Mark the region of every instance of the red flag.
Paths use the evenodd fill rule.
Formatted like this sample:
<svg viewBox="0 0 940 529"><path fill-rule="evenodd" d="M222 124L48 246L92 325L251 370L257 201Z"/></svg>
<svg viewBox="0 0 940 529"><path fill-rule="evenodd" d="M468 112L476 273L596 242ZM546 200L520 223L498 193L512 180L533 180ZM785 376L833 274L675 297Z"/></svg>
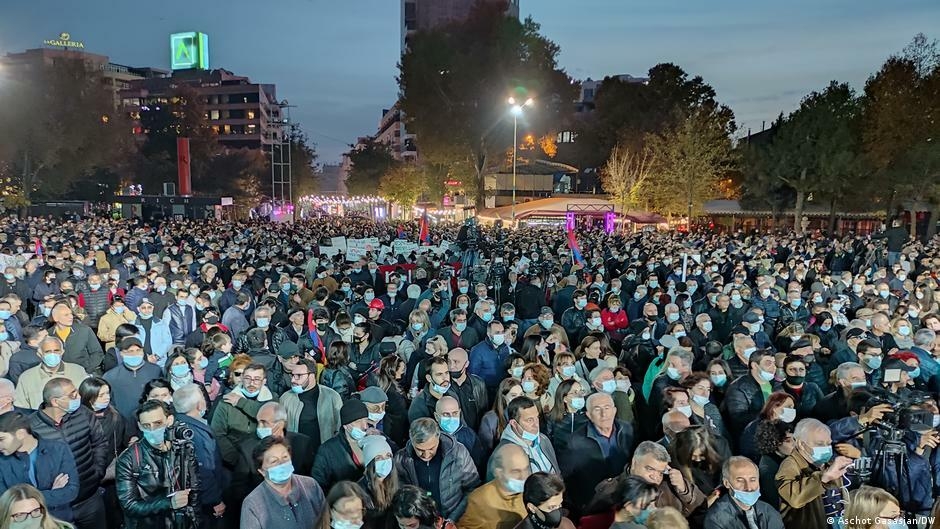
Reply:
<svg viewBox="0 0 940 529"><path fill-rule="evenodd" d="M428 223L427 210L425 209L419 224L419 243L423 245L430 245L429 225Z"/></svg>

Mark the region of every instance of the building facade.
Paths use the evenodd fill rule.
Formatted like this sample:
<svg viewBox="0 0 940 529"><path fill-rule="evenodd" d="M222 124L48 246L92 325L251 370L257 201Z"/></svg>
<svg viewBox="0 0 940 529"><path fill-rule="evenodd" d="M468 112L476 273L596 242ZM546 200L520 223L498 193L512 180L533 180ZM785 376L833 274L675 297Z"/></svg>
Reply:
<svg viewBox="0 0 940 529"><path fill-rule="evenodd" d="M401 0L401 49L403 54L407 48L408 40L415 32L433 29L454 21L459 21L467 18L473 8L479 1L493 3L504 2L507 6L507 15L519 18L519 0Z"/></svg>
<svg viewBox="0 0 940 529"><path fill-rule="evenodd" d="M230 148L266 148L280 141L284 130L281 107L277 99L275 85L254 83L248 77L236 75L224 69L206 70L191 69L174 71L172 76L131 81L127 89L120 91L123 107L135 121L135 134L146 134L140 123L140 115L169 102L178 86L187 85L195 90L202 99L210 126L223 146Z"/></svg>

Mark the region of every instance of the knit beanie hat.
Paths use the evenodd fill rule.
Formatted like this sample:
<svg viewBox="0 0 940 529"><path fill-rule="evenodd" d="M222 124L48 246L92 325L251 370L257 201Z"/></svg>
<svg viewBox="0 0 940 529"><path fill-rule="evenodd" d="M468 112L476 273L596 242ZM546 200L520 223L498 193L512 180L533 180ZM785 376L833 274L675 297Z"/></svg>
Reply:
<svg viewBox="0 0 940 529"><path fill-rule="evenodd" d="M384 437L379 435L369 435L362 439L359 443L363 453L364 465L368 465L373 460L380 455L391 453L392 451L390 446Z"/></svg>

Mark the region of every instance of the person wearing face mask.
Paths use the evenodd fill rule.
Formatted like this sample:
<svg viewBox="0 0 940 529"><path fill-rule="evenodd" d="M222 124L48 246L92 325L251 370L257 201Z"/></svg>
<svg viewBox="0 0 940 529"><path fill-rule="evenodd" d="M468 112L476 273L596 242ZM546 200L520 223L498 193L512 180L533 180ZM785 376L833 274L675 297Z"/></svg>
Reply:
<svg viewBox="0 0 940 529"><path fill-rule="evenodd" d="M143 386L148 382L162 377L162 370L156 365L148 361L142 347L141 341L135 337L122 339L119 345L121 363L104 374L103 378L111 386L114 405L121 416L129 420L133 418L137 399Z"/></svg>
<svg viewBox="0 0 940 529"><path fill-rule="evenodd" d="M53 336L47 336L39 342L39 346L36 353L40 361L37 365L26 370L20 375L16 387L14 399L14 405L19 408L34 410L39 409L43 401L43 388L48 381L61 377L72 381L73 385L78 385L88 376L86 371L79 365L63 361L64 348L61 340Z"/></svg>
<svg viewBox="0 0 940 529"><path fill-rule="evenodd" d="M189 291L180 289L176 294L176 302L168 307L161 319L168 321L174 345L184 345L187 337L193 332L196 326L196 313L191 303Z"/></svg>
<svg viewBox="0 0 940 529"><path fill-rule="evenodd" d="M115 331L119 325L126 323L134 323L137 317L135 313L128 308L125 304L124 299L119 296L113 296L110 309L101 316L97 330L97 336L105 345L105 349L109 349L115 346Z"/></svg>
<svg viewBox="0 0 940 529"><path fill-rule="evenodd" d="M468 498L466 511L457 524L460 529L512 529L528 515L523 496L525 483L531 474L529 461L525 452L518 445L509 444L498 446L491 459L494 479L472 492Z"/></svg>
<svg viewBox="0 0 940 529"><path fill-rule="evenodd" d="M802 419L794 429L795 450L781 462L776 478L781 504L780 511L786 527L830 527L827 518L842 517L844 503L847 499L844 478L845 473L853 459L840 455L833 457L832 440L829 427L814 419Z"/></svg>
<svg viewBox="0 0 940 529"><path fill-rule="evenodd" d="M345 502L339 502L337 496L345 497L345 489L337 487L335 495L331 490L331 498L326 498L318 482L310 477L296 474L293 467L291 449L283 440L273 437L268 437L261 441L253 453L256 470L265 480L244 499L239 518L240 529L309 529L315 521L319 520L340 503L340 510L356 511L356 505L349 506ZM360 501L357 508L361 519L363 505ZM350 526L334 526L338 529L349 529ZM359 489L355 484L346 482L352 487ZM337 513L335 518L340 519L341 514Z"/></svg>
<svg viewBox="0 0 940 529"><path fill-rule="evenodd" d="M704 522L704 529L784 529L782 517L775 507L761 500L761 486L758 468L751 460L740 456L735 456L726 460L722 467L722 483L726 492L709 507Z"/></svg>
<svg viewBox="0 0 940 529"><path fill-rule="evenodd" d="M565 482L558 476L541 472L537 472L530 475L526 481L523 491L523 500L527 515L514 529L574 529L575 527L572 521L563 515L562 506L562 501L565 494Z"/></svg>
<svg viewBox="0 0 940 529"><path fill-rule="evenodd" d="M498 386L503 377L503 370L510 353L510 348L506 343L503 323L493 320L487 326L487 339L481 342L470 350L468 372L482 378L487 388L488 400L492 401Z"/></svg>
<svg viewBox="0 0 940 529"><path fill-rule="evenodd" d="M381 434L369 426L368 418L370 414L365 404L358 399L350 399L342 404L339 414L339 421L342 425L335 436L323 443L316 452L312 475L318 482L329 488L339 481L360 479L364 471L364 461L362 447L360 443L368 434Z"/></svg>
<svg viewBox="0 0 940 529"><path fill-rule="evenodd" d="M394 466L393 451L386 438L380 435L367 435L360 443L362 447L365 467L364 475L357 483L364 493L365 507L364 522L371 527L380 526L385 520L392 503L392 499L399 489L399 478Z"/></svg>
<svg viewBox="0 0 940 529"><path fill-rule="evenodd" d="M477 469L485 474L486 459L482 444L477 433L462 420L462 411L458 401L454 397L444 396L436 404L433 418L439 424L442 431L450 435L467 449L471 456Z"/></svg>
<svg viewBox="0 0 940 529"><path fill-rule="evenodd" d="M540 471L558 473L560 469L555 451L548 437L540 431L540 413L538 404L524 395L510 401L507 411L509 421L507 426L503 431L498 445L515 444L523 448L529 458L532 472Z"/></svg>
<svg viewBox="0 0 940 529"><path fill-rule="evenodd" d="M573 306L567 308L562 315L561 324L564 328L567 335L573 337L578 336L581 331L584 327L587 321L587 315L586 308L588 304L587 293L582 290L576 290L573 294Z"/></svg>
<svg viewBox="0 0 940 529"><path fill-rule="evenodd" d="M617 410L611 395L604 393L593 393L586 398L586 413L589 423L571 435L568 446L563 450L559 450L559 462L561 469L561 475L571 487L569 498L577 512L582 511L592 499L597 485L606 479L616 477L626 465L635 443L634 429L630 424L616 419Z"/></svg>
<svg viewBox="0 0 940 529"><path fill-rule="evenodd" d="M771 383L777 370L774 356L766 351L758 350L751 354L748 360L749 373L731 382L728 388L723 404L725 415L729 420L728 426L732 441L738 444L747 425L757 417L772 391Z"/></svg>
<svg viewBox="0 0 940 529"><path fill-rule="evenodd" d="M79 491L78 474L76 466L68 445L60 441L39 438L31 431L29 419L21 413L13 412L0 416L0 488L6 490L20 484L35 484L46 500L49 514L66 522L73 519L70 503L76 499Z"/></svg>
<svg viewBox="0 0 940 529"><path fill-rule="evenodd" d="M100 528L101 520L105 518L104 505L99 488L112 454L108 453L109 443L91 410L81 405L81 400L75 385L67 378L51 378L42 390L43 403L39 410L30 417L30 426L34 436L45 439L59 439L68 444L78 473L78 493L71 505L75 526L82 529Z"/></svg>

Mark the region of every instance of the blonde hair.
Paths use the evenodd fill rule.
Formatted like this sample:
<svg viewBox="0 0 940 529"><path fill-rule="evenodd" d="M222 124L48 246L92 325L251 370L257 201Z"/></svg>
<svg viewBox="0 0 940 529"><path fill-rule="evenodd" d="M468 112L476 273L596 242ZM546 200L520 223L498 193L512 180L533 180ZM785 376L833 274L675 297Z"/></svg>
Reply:
<svg viewBox="0 0 940 529"><path fill-rule="evenodd" d="M880 488L864 485L852 493L846 506L844 516L847 522L845 529L868 529L874 527L880 527L876 522L884 508L891 503L898 504L894 496Z"/></svg>
<svg viewBox="0 0 940 529"><path fill-rule="evenodd" d="M57 519L49 513L43 494L34 487L28 484L18 484L6 490L0 497L0 528L5 529L12 527L13 504L18 501L33 499L39 504L42 512L42 521L40 525L40 529L74 529L72 525L66 522Z"/></svg>
<svg viewBox="0 0 940 529"><path fill-rule="evenodd" d="M681 512L674 508L670 507L658 508L651 513L646 524L647 529L689 529L688 521L684 517Z"/></svg>

